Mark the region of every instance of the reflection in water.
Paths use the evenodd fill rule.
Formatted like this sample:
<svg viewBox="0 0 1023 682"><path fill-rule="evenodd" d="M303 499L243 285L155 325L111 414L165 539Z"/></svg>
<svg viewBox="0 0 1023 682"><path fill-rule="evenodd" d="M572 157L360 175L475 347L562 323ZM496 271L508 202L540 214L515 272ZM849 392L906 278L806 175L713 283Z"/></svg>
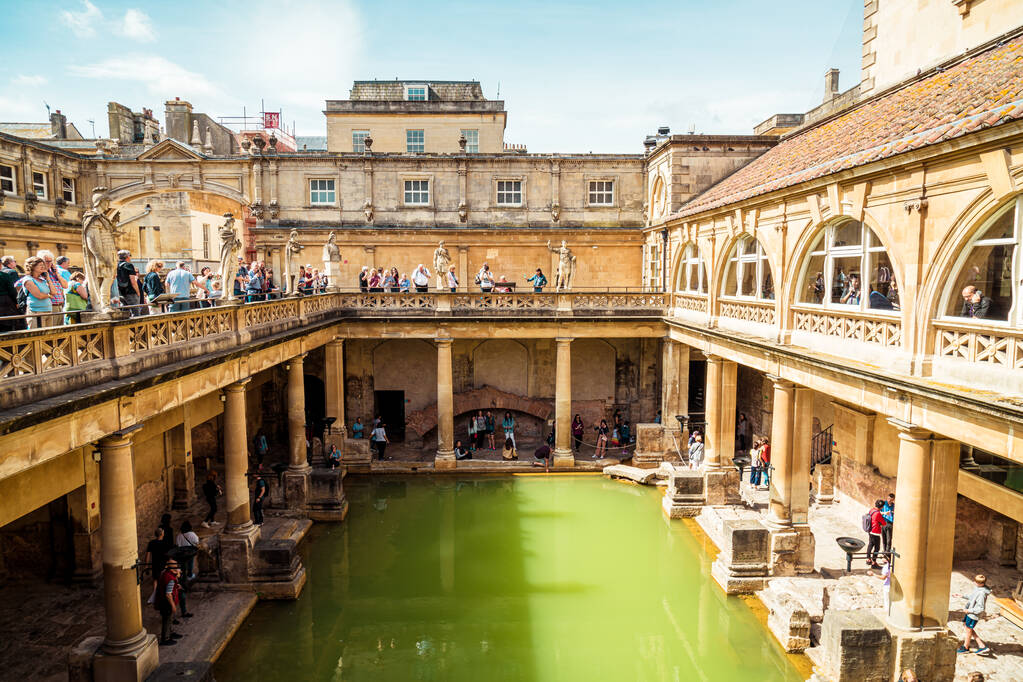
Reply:
<svg viewBox="0 0 1023 682"><path fill-rule="evenodd" d="M800 678L742 601L726 598L709 577L709 560L683 523L663 521L657 490L608 483L601 478L532 476L470 479L439 477L345 479L351 510L344 525L315 525L303 550L310 581L297 603L260 603L215 667L217 679L387 680L556 681L585 680L769 680L794 681Z"/></svg>

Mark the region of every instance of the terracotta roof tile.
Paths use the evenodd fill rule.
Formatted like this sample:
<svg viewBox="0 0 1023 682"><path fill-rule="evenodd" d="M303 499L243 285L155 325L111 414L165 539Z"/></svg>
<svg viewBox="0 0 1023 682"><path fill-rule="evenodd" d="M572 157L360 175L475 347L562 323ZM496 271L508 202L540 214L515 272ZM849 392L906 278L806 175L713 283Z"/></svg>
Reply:
<svg viewBox="0 0 1023 682"><path fill-rule="evenodd" d="M676 216L688 216L799 183L1023 117L1023 35L962 61L942 71L859 105L845 113L793 135L684 205Z"/></svg>

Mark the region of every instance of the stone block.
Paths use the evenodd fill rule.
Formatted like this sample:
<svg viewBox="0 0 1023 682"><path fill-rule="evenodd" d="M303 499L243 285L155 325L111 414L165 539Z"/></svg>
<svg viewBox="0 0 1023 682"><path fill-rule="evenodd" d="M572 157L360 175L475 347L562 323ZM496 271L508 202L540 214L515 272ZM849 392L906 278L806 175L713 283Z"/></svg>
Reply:
<svg viewBox="0 0 1023 682"><path fill-rule="evenodd" d="M769 548L769 532L759 521L750 519L727 520L723 524L722 544L720 553L712 566L712 574L715 579L728 594L752 593L763 589L768 570Z"/></svg>
<svg viewBox="0 0 1023 682"><path fill-rule="evenodd" d="M741 503L739 479L739 475L736 469L730 467L714 470L702 470L705 478L705 504L710 505L735 505Z"/></svg>
<svg viewBox="0 0 1023 682"><path fill-rule="evenodd" d="M371 459L369 440L365 439L359 439L345 438L342 450L342 461L347 464L350 463L369 463Z"/></svg>
<svg viewBox="0 0 1023 682"><path fill-rule="evenodd" d="M672 472L668 480L668 485L662 501L662 507L666 515L670 518L696 517L703 508L705 498L704 485L704 476L698 471L680 469Z"/></svg>
<svg viewBox="0 0 1023 682"><path fill-rule="evenodd" d="M636 424L636 446L633 458L633 465L642 468L649 468L658 466L664 457L663 428L661 424Z"/></svg>
<svg viewBox="0 0 1023 682"><path fill-rule="evenodd" d="M253 567L253 549L260 536L259 527L253 526L243 532L226 532L220 535L220 571L224 583L241 584L249 582Z"/></svg>
<svg viewBox="0 0 1023 682"><path fill-rule="evenodd" d="M790 576L809 573L814 571L814 561L815 541L808 524L795 524L795 525L778 529L772 528L770 536L770 571L772 576Z"/></svg>
<svg viewBox="0 0 1023 682"><path fill-rule="evenodd" d="M834 501L834 491L835 477L834 464L816 464L814 471L814 495L816 503L822 505L831 505Z"/></svg>
<svg viewBox="0 0 1023 682"><path fill-rule="evenodd" d="M157 638L153 635L145 632L138 645L129 652L116 655L105 653L101 646L96 652L92 660L92 681L97 682L141 682L148 679L150 675L154 672L159 664Z"/></svg>
<svg viewBox="0 0 1023 682"><path fill-rule="evenodd" d="M340 521L344 519L348 510L348 505L343 488L343 469L315 469L309 474L308 491L309 497L305 515L315 521Z"/></svg>
<svg viewBox="0 0 1023 682"><path fill-rule="evenodd" d="M309 472L295 471L284 471L283 477L284 481L284 494L286 506L290 509L295 510L304 510L307 506L309 498Z"/></svg>
<svg viewBox="0 0 1023 682"><path fill-rule="evenodd" d="M1012 519L1001 515L996 515L992 518L989 528L989 540L988 559L997 563L1001 566L1016 566L1018 523Z"/></svg>
<svg viewBox="0 0 1023 682"><path fill-rule="evenodd" d="M930 628L919 631L905 631L890 627L891 634L893 667L890 674L893 679L904 670L911 668L920 680L952 680L955 674L957 639L944 628Z"/></svg>
<svg viewBox="0 0 1023 682"><path fill-rule="evenodd" d="M892 666L892 643L889 631L877 616L868 611L831 611L826 612L823 620L820 645L822 666L826 677L833 682L890 682Z"/></svg>
<svg viewBox="0 0 1023 682"><path fill-rule="evenodd" d="M787 652L801 652L810 646L810 638L811 620L808 613L799 602L785 594L774 594L772 598L762 599L769 609L768 622L768 628Z"/></svg>

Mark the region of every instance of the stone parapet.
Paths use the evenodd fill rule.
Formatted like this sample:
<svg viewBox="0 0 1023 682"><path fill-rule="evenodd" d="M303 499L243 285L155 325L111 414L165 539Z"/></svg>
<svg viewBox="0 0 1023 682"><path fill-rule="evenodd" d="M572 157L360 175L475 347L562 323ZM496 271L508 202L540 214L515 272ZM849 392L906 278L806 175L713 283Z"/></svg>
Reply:
<svg viewBox="0 0 1023 682"><path fill-rule="evenodd" d="M944 628L928 628L918 631L905 631L889 626L891 633L892 661L892 669L889 674L889 679L896 679L905 669L912 669L921 680L951 680L955 677L956 663L956 650L958 643L954 636Z"/></svg>
<svg viewBox="0 0 1023 682"><path fill-rule="evenodd" d="M770 571L772 576L789 576L812 573L814 569L815 540L808 524L796 524L780 528L770 528Z"/></svg>
<svg viewBox="0 0 1023 682"><path fill-rule="evenodd" d="M758 520L730 520L723 523L723 534L721 551L712 566L712 575L727 594L751 594L764 588L768 571L768 548L769 532Z"/></svg>

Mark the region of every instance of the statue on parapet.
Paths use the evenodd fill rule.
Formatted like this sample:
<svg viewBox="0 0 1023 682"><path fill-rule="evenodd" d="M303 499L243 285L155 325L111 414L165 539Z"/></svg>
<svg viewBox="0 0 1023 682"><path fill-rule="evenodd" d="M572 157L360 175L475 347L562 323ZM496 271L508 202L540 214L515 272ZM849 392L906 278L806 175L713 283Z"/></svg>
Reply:
<svg viewBox="0 0 1023 682"><path fill-rule="evenodd" d="M292 277L292 265L293 255L300 253L305 247L298 240L298 230L292 229L285 247L284 257L285 263L285 294L291 294L297 292L298 288Z"/></svg>
<svg viewBox="0 0 1023 682"><path fill-rule="evenodd" d="M438 289L446 289L447 285L446 280L451 262L450 254L444 245L444 241L442 239L434 253L433 262L438 284Z"/></svg>
<svg viewBox="0 0 1023 682"><path fill-rule="evenodd" d="M82 237L84 268L93 304L93 310L101 316L109 316L112 312L110 291L116 276L117 258L116 237L123 233L122 226L148 214L151 210L148 204L142 213L121 222L119 211L110 207L107 188L102 186L94 188L91 199L91 207L82 214Z"/></svg>
<svg viewBox="0 0 1023 682"><path fill-rule="evenodd" d="M237 258L238 252L241 247L242 243L234 226L235 220L232 213L224 213L225 223L219 227L219 236L221 241L220 256L220 272L222 286L225 298L231 301L238 300L233 284L238 271Z"/></svg>
<svg viewBox="0 0 1023 682"><path fill-rule="evenodd" d="M566 241L562 240L560 248L553 248L549 239L547 245L548 250L558 254L559 258L559 262L556 277L556 290L560 291L565 290L569 290L575 273L576 265L576 257L567 245Z"/></svg>
<svg viewBox="0 0 1023 682"><path fill-rule="evenodd" d="M322 259L323 263L337 262L341 262L341 255L340 250L336 243L336 235L333 231L329 233L328 239L323 248Z"/></svg>

